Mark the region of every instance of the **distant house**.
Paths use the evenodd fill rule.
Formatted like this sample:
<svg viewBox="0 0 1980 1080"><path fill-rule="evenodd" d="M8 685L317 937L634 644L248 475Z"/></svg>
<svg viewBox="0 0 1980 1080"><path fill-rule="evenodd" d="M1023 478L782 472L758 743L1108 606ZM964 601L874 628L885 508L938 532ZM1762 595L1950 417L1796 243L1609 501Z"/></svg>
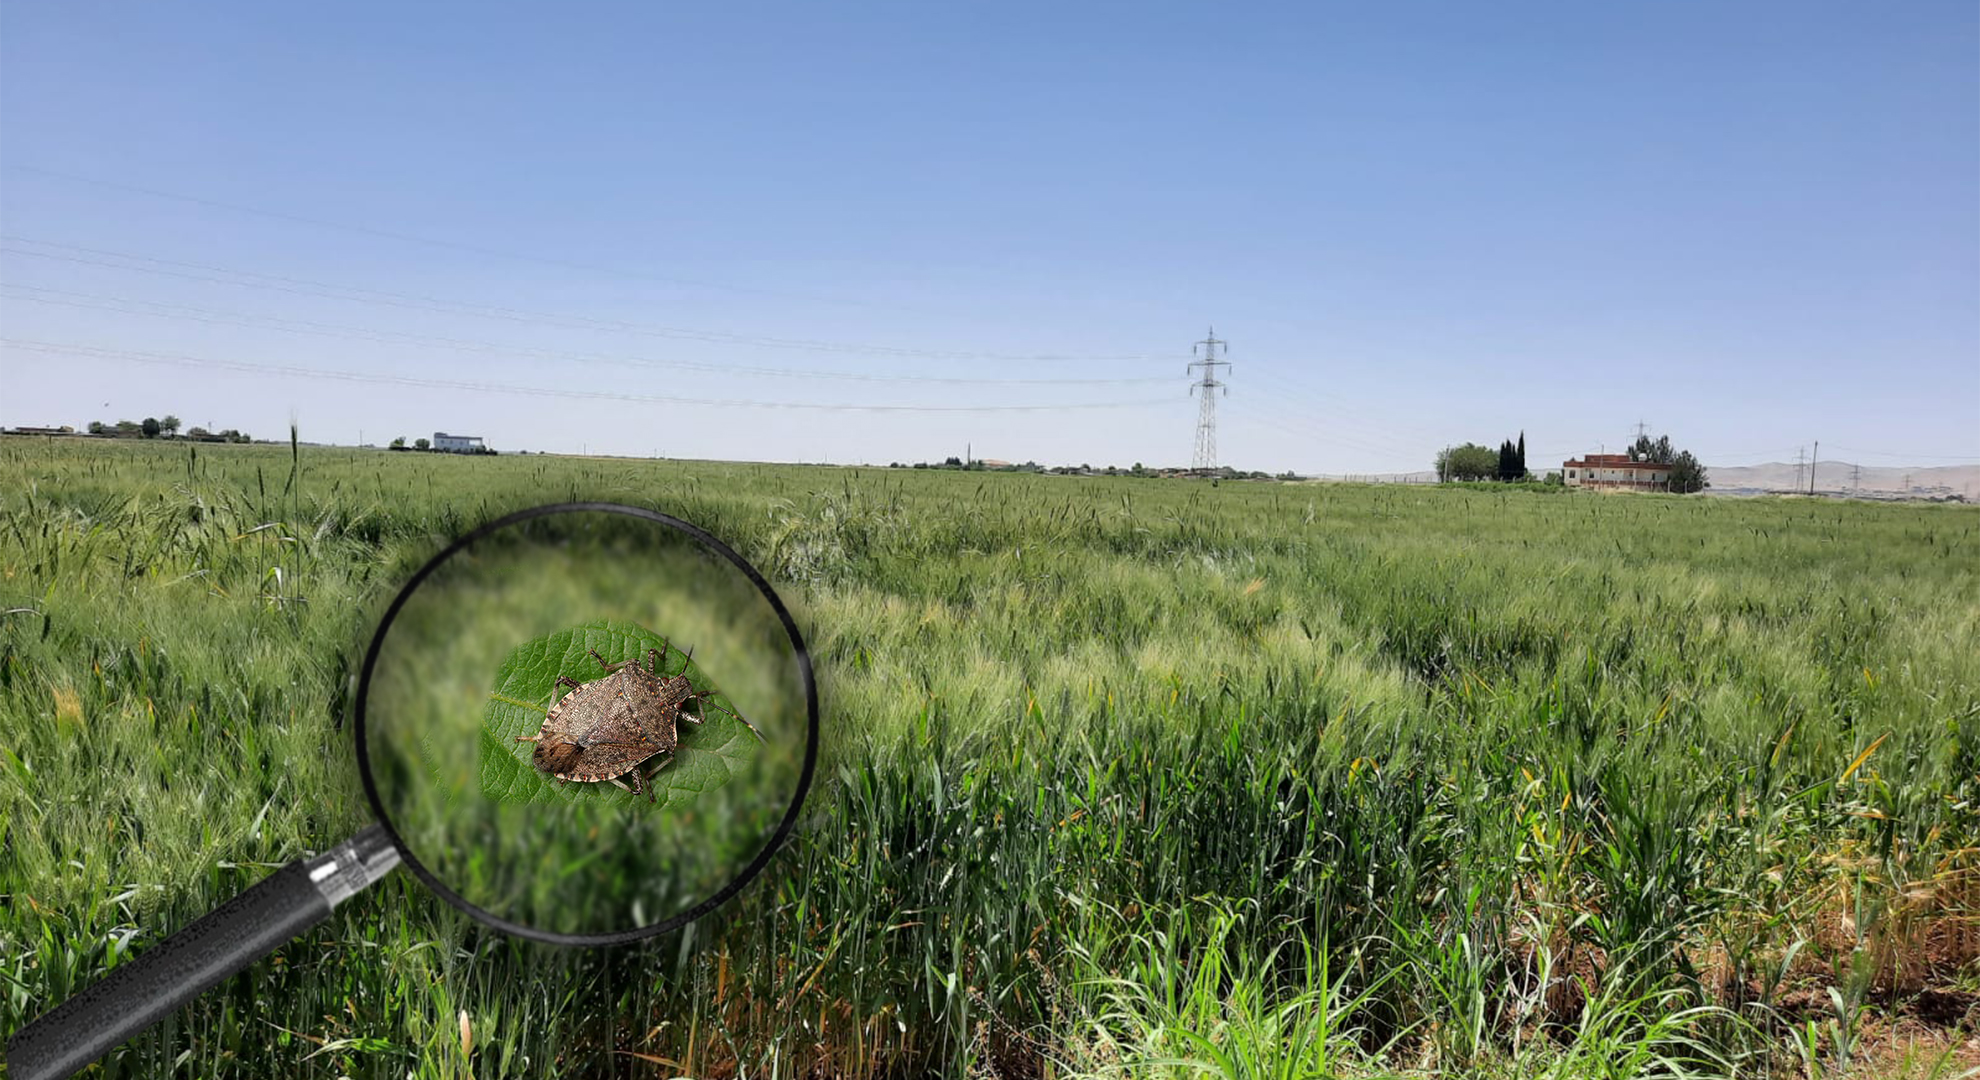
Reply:
<svg viewBox="0 0 1980 1080"><path fill-rule="evenodd" d="M1673 465L1633 460L1626 454L1596 454L1563 462L1563 480L1567 486L1632 490L1667 490Z"/></svg>
<svg viewBox="0 0 1980 1080"><path fill-rule="evenodd" d="M74 434L76 430L71 426L53 427L40 427L24 426L10 429L0 429L0 434L52 436Z"/></svg>
<svg viewBox="0 0 1980 1080"><path fill-rule="evenodd" d="M432 448L437 451L461 453L482 453L485 449L482 438L477 436L452 435L437 431L433 438Z"/></svg>

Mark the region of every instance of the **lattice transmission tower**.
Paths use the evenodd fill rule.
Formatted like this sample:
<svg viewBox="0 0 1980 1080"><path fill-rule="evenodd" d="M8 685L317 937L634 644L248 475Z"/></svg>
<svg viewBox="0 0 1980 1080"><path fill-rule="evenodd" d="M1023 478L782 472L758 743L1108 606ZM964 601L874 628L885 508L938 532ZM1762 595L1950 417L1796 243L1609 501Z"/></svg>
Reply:
<svg viewBox="0 0 1980 1080"><path fill-rule="evenodd" d="M1217 389L1222 387L1227 397L1229 388L1217 378L1217 368L1231 366L1228 361L1219 359L1219 349L1227 347L1228 342L1214 338L1214 327L1206 339L1193 345L1193 354L1201 357L1189 363L1187 370L1193 377L1201 368L1201 379L1191 384L1190 393L1199 395L1200 401L1192 468L1198 470L1216 469L1217 459L1215 399Z"/></svg>

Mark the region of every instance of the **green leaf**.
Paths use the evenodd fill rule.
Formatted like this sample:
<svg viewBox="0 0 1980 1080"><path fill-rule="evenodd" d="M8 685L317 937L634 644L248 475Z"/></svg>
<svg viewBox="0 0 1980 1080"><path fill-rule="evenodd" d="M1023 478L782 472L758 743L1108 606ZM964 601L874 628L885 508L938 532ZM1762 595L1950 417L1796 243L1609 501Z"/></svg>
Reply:
<svg viewBox="0 0 1980 1080"><path fill-rule="evenodd" d="M526 643L513 650L498 671L484 711L480 741L480 788L485 797L501 802L542 803L617 800L656 810L683 805L700 794L726 784L753 756L760 740L735 716L733 707L683 654L658 635L636 625L598 619ZM696 692L711 695L697 704L704 723L679 722L680 742L675 751L639 766L654 797L653 803L609 782L562 782L537 770L531 760L536 743L517 741L517 736L537 734L551 705L568 690L555 681L565 675L583 684L606 676L588 650L595 650L610 663L646 657L649 649L662 649L661 677L687 674Z"/></svg>

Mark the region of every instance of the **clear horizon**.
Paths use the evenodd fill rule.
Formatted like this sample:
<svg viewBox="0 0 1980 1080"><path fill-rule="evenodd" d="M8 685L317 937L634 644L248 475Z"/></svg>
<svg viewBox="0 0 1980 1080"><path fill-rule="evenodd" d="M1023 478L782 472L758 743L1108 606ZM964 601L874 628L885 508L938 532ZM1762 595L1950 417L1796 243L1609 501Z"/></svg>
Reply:
<svg viewBox="0 0 1980 1080"><path fill-rule="evenodd" d="M1210 327L1232 342L1218 432L1221 465L1316 475L1423 472L1440 446L1527 436L1531 463L1625 445L1640 420L1714 467L1791 461L1802 446L1874 466L1980 463L1980 14L1970 4L1928 3L1890 10L1780 4L1611 10L1559 3L1442 12L1087 8L757 7L664 13L631 4L573 17L453 5L303 9L13 8L0 39L1 425L59 425L161 416L341 445L472 432L499 450L886 465L963 455L1046 464L1187 465L1197 414L1183 366Z"/></svg>

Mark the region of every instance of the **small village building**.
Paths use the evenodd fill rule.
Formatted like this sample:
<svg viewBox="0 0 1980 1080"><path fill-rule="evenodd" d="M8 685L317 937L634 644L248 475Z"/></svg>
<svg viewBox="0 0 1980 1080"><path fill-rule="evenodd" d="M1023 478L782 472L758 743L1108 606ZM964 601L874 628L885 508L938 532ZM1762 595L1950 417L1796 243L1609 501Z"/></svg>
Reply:
<svg viewBox="0 0 1980 1080"><path fill-rule="evenodd" d="M1580 459L1571 459L1563 463L1563 481L1568 486L1633 490L1667 490L1673 468L1672 464L1633 460L1626 454L1593 454Z"/></svg>
<svg viewBox="0 0 1980 1080"><path fill-rule="evenodd" d="M482 438L477 436L453 435L436 431L433 440L433 449L439 451L462 453L482 453L485 449Z"/></svg>

